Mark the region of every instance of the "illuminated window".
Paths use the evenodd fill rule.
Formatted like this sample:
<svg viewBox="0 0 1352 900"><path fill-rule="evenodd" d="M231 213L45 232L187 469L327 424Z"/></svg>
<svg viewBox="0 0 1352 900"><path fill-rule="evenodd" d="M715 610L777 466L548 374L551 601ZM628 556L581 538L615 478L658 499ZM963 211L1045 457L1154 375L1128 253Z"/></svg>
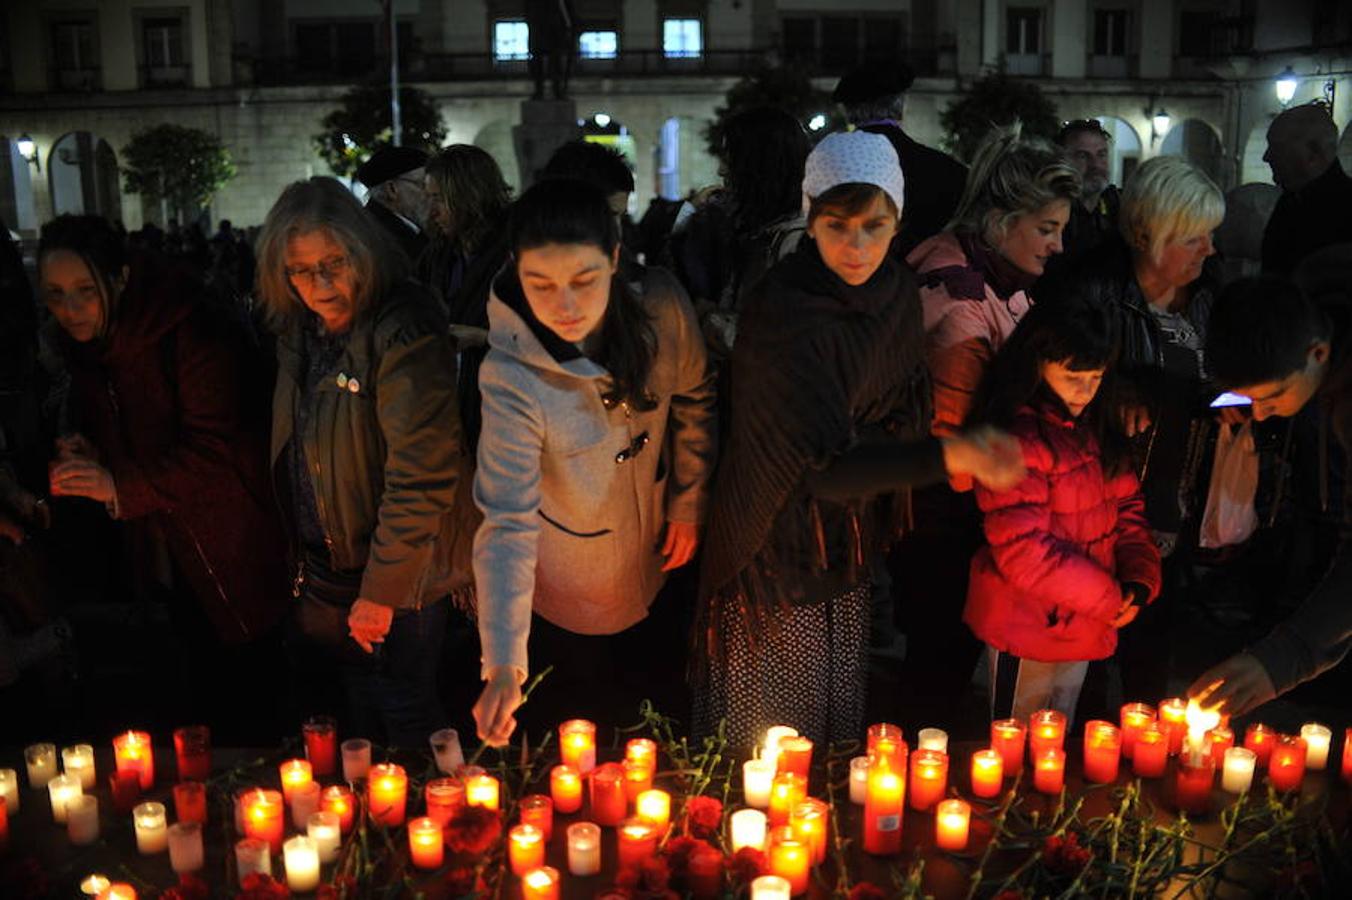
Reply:
<svg viewBox="0 0 1352 900"><path fill-rule="evenodd" d="M494 60L499 61L529 60L529 28L524 20L499 20L494 23Z"/></svg>
<svg viewBox="0 0 1352 900"><path fill-rule="evenodd" d="M583 31L579 37L579 54L582 59L615 59L618 51L618 36L616 31L608 30L604 31Z"/></svg>
<svg viewBox="0 0 1352 900"><path fill-rule="evenodd" d="M699 19L669 19L663 21L663 50L666 58L699 58L702 54L702 25Z"/></svg>

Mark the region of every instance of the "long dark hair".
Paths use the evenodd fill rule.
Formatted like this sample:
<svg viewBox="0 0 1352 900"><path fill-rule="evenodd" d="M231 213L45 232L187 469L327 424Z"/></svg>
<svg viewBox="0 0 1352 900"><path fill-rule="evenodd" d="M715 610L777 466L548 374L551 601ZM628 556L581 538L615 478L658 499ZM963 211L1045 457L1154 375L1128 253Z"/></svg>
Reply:
<svg viewBox="0 0 1352 900"><path fill-rule="evenodd" d="M524 251L552 244L578 244L595 246L608 256L613 256L620 243L617 222L607 203L607 196L599 187L577 179L547 179L530 188L512 205L508 225L509 245L515 259ZM617 271L612 277L609 302L601 327L601 350L596 362L606 367L614 381L613 398L640 410L652 410L657 401L645 390L655 354L656 337L651 318Z"/></svg>
<svg viewBox="0 0 1352 900"><path fill-rule="evenodd" d="M1118 356L1118 337L1113 315L1103 308L1074 296L1061 302L1034 305L993 360L980 385L967 420L968 425L986 424L1009 429L1020 409L1028 405L1048 402L1060 404L1059 398L1043 384L1040 367L1043 362L1059 362L1076 371L1105 369L1099 391L1078 418L1098 440L1102 466L1107 475L1120 474L1130 466L1129 448L1120 423L1121 406L1114 372Z"/></svg>
<svg viewBox="0 0 1352 900"><path fill-rule="evenodd" d="M732 196L738 226L747 231L755 231L781 218L799 211L805 162L810 150L808 137L797 119L782 109L771 107L756 107L737 114L729 119L725 126L719 156L724 172L725 183Z"/></svg>
<svg viewBox="0 0 1352 900"><path fill-rule="evenodd" d="M100 299L104 314L103 337L111 329L116 311L116 286L128 261L123 237L107 219L93 215L62 214L44 225L41 229L37 257L40 269L43 258L50 252L65 250L76 255L84 262L100 292Z"/></svg>

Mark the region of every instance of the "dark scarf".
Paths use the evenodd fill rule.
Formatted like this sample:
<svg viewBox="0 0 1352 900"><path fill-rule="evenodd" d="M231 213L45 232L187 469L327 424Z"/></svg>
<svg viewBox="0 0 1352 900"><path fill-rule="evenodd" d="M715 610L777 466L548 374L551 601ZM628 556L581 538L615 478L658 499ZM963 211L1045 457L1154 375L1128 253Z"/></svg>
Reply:
<svg viewBox="0 0 1352 900"><path fill-rule="evenodd" d="M561 363L581 358L585 354L574 344L565 340L541 322L531 309L517 276L513 262L509 259L494 281L493 290L496 296L519 316L554 360Z"/></svg>
<svg viewBox="0 0 1352 900"><path fill-rule="evenodd" d="M987 284L1001 300L1007 301L1017 292L1026 291L1033 286L1039 276L1027 273L1010 262L999 252L986 246L985 242L975 235L959 234L958 239L973 268L981 272Z"/></svg>

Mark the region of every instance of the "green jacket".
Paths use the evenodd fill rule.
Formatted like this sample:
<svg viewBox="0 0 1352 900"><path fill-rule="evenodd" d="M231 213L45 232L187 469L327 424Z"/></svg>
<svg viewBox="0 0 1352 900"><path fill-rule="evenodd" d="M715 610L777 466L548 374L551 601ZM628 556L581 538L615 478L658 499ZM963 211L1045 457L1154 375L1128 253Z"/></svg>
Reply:
<svg viewBox="0 0 1352 900"><path fill-rule="evenodd" d="M468 547L477 524L465 485L470 471L457 410L456 359L443 317L429 296L409 282L355 323L348 344L333 371L321 381L306 433L300 436L333 569L363 572L360 597L395 608L415 608L470 586ZM271 457L274 475L293 430L303 373L300 322L278 336L278 376L274 394Z"/></svg>

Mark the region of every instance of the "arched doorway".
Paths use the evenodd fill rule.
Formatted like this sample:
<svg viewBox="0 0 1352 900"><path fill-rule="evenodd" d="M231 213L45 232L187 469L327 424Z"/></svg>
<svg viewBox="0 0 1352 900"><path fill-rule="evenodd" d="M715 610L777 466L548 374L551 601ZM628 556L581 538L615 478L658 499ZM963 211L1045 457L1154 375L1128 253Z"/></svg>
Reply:
<svg viewBox="0 0 1352 900"><path fill-rule="evenodd" d="M31 164L19 151L15 141L7 137L0 137L0 220L6 228L18 232L33 232L37 230L38 223L33 193Z"/></svg>
<svg viewBox="0 0 1352 900"><path fill-rule="evenodd" d="M1110 163L1109 168L1109 183L1120 186L1125 185L1141 159L1142 151L1142 143L1135 129L1123 119L1107 115L1101 115L1095 117L1111 137L1109 144Z"/></svg>
<svg viewBox="0 0 1352 900"><path fill-rule="evenodd" d="M1198 119L1185 119L1170 129L1161 142L1161 154L1181 156L1198 167L1219 184L1221 179L1224 152L1220 139L1210 125Z"/></svg>
<svg viewBox="0 0 1352 900"><path fill-rule="evenodd" d="M100 215L114 221L120 221L122 217L118 167L115 154L108 142L89 132L80 131L66 134L54 144L48 158L48 174L54 213L59 216L64 213Z"/></svg>
<svg viewBox="0 0 1352 900"><path fill-rule="evenodd" d="M1241 165L1241 184L1273 184L1270 167L1263 159L1267 146L1266 136L1268 124L1264 123L1253 128L1245 141Z"/></svg>

